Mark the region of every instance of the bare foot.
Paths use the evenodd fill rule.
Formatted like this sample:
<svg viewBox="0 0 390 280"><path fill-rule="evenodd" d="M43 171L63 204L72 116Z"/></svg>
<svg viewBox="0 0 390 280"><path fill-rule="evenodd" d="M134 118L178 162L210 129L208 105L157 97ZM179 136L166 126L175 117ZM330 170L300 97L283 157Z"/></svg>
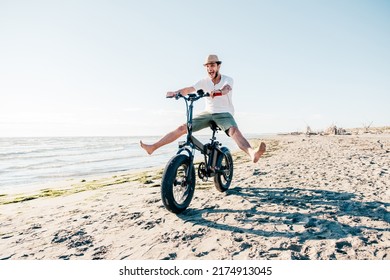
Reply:
<svg viewBox="0 0 390 280"><path fill-rule="evenodd" d="M143 148L150 156L154 151L154 150L152 146L153 145L150 145L144 144L141 140L140 143L141 148Z"/></svg>
<svg viewBox="0 0 390 280"><path fill-rule="evenodd" d="M263 142L261 142L261 143L257 150L254 154L253 158L252 159L253 163L257 163L260 157L265 153L266 149L266 144Z"/></svg>

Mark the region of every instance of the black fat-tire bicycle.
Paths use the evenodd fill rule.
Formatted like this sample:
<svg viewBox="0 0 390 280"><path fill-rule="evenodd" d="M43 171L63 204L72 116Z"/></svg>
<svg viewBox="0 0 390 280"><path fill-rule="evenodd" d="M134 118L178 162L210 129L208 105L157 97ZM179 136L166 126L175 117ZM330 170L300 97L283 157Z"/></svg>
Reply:
<svg viewBox="0 0 390 280"><path fill-rule="evenodd" d="M170 211L177 214L183 212L189 205L193 197L195 189L196 179L194 161L194 156L195 150L199 150L204 156L204 160L199 164L197 174L201 180L205 181L214 176L214 186L221 192L226 191L230 186L233 176L233 160L229 149L216 140L215 134L220 128L213 122L209 123L212 130L212 136L209 143L203 144L197 139L192 134L193 103L201 98L210 96L209 93L204 93L201 89L197 92L184 96L179 93L174 96L177 99L183 98L185 100L187 112L187 136L186 141L179 142L179 149L176 155L172 157L166 166L162 177L161 192L162 200L165 207Z"/></svg>

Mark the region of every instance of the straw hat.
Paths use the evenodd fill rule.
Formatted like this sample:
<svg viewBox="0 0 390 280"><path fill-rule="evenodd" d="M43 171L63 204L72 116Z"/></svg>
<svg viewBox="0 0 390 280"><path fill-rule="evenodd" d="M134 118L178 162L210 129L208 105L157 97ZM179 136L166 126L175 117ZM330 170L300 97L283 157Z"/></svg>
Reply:
<svg viewBox="0 0 390 280"><path fill-rule="evenodd" d="M220 64L223 62L219 60L217 55L210 54L212 55L208 55L206 58L205 63L204 61L204 66L208 64L215 63Z"/></svg>

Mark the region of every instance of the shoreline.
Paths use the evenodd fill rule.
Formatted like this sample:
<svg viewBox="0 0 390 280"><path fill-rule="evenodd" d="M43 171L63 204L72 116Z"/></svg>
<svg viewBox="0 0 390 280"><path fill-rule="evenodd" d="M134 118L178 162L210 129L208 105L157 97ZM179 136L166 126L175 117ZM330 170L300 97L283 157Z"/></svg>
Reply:
<svg viewBox="0 0 390 280"><path fill-rule="evenodd" d="M141 183L149 178L155 178L150 175L156 173L158 174L162 172L164 166L152 167L126 171L110 172L104 175L96 175L84 176L84 178L70 179L63 180L41 184L37 183L12 190L4 191L0 193L0 205L14 203L36 199L42 197L46 197L68 195L75 193L102 188L109 186L132 182L141 182Z"/></svg>
<svg viewBox="0 0 390 280"><path fill-rule="evenodd" d="M0 259L22 260L27 259L158 259L267 259L271 260L314 259L328 260L333 259L375 260L390 259L390 135L370 135L327 136L278 136L251 141L266 141L267 151L256 166L250 163L242 152L234 153L234 180L230 189L225 193L217 192L211 180L203 184L198 178L194 197L188 209L180 215L171 214L162 205L159 187L163 168L153 168L90 179L64 188L57 186L35 194L0 197ZM4 203L8 198L13 203Z"/></svg>
<svg viewBox="0 0 390 280"><path fill-rule="evenodd" d="M6 197L31 197L33 200L36 197L41 197L49 196L42 193L47 190L59 191L60 192L64 191L64 194L69 193L65 191L70 190L76 186L94 182L99 185L99 181L105 182L115 181L117 177L137 176L137 174L140 174L152 172L160 172L165 169L165 164L160 164L154 165L153 166L134 169L130 169L126 171L113 171L102 174L96 174L72 177L41 183L37 182L29 184L21 184L14 188L8 187L0 190L0 205L8 202L3 200ZM271 139L276 136L275 134L269 135L262 135L263 139ZM239 148L235 146L235 149L231 149L231 152L235 154L239 152ZM170 157L175 155L176 151L174 149L167 159L167 163ZM153 155L151 156L144 156L153 161ZM258 138L255 136L250 136L249 140ZM199 135L203 137L207 137L207 135ZM197 150L197 156L201 155ZM24 200L18 199L22 201Z"/></svg>

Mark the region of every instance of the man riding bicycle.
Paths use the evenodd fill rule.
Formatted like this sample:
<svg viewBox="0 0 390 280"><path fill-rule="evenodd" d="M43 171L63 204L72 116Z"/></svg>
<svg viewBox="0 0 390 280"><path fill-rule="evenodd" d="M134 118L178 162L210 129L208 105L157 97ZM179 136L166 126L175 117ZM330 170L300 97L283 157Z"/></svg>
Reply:
<svg viewBox="0 0 390 280"><path fill-rule="evenodd" d="M172 92L167 92L166 97L172 97L180 92L183 96L201 89L205 92L209 92L211 96L206 98L206 107L204 112L193 118L193 131L197 131L209 126L211 121L213 121L235 141L239 148L249 155L253 163L256 163L266 150L266 146L263 141L257 149L253 149L249 143L239 130L234 118L234 108L232 102L233 79L220 73L221 62L216 55L209 55L206 59L204 63L208 76L202 80L198 81L195 85ZM141 147L150 155L157 149L176 140L187 133L187 125L183 124L173 131L167 134L154 144L146 144L140 141Z"/></svg>

